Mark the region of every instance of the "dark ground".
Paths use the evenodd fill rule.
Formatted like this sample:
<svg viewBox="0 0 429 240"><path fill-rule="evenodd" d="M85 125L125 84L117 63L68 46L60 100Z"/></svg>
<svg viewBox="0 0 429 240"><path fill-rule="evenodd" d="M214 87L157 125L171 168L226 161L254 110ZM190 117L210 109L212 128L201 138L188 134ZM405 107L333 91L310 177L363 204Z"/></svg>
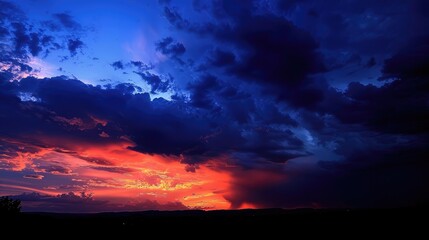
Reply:
<svg viewBox="0 0 429 240"><path fill-rule="evenodd" d="M1 225L12 231L16 227L26 230L36 229L35 234L45 232L41 230L54 231L59 231L72 234L79 232L104 233L156 233L159 237L177 234L191 234L203 231L209 235L217 235L224 231L242 232L248 235L264 233L271 234L297 232L304 234L313 234L319 231L328 232L346 231L349 235L360 234L364 231L368 232L389 233L400 231L407 234L418 234L425 239L429 231L428 209L392 209L350 210L346 209L332 210L299 209L295 210L273 209L256 210L203 211L159 211L81 214L41 213L22 213L13 219L8 219Z"/></svg>

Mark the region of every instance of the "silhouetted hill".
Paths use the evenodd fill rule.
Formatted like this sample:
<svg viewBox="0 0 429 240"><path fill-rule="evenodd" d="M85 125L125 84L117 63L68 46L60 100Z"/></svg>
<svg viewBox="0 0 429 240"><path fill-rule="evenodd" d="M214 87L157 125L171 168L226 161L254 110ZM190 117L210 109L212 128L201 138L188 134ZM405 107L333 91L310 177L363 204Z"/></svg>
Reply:
<svg viewBox="0 0 429 240"><path fill-rule="evenodd" d="M102 233L117 232L132 233L144 231L144 233L155 232L160 236L171 234L168 229L175 229L175 234L191 234L195 229L207 231L211 234L217 234L221 231L231 230L250 234L262 231L266 231L271 234L277 232L295 232L304 230L303 234L316 230L328 231L355 231L360 232L364 230L391 231L410 229L412 233L425 229L425 221L419 220L427 217L427 209L366 209L359 210L337 209L298 209L294 210L276 209L262 209L260 210L228 210L206 211L195 210L183 211L153 211L82 214L44 213L23 213L16 219L7 221L6 225L13 225L23 229L51 229L69 231L73 229L77 231L85 231ZM161 226L165 231L158 232Z"/></svg>

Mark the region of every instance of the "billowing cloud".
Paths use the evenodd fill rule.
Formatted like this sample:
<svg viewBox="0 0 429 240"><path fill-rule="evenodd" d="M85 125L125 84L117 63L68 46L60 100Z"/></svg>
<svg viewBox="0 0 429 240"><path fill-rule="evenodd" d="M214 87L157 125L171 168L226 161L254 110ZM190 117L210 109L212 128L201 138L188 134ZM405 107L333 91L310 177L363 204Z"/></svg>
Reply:
<svg viewBox="0 0 429 240"><path fill-rule="evenodd" d="M78 50L83 49L81 48L85 45L84 44L80 39L69 39L67 43L67 47L70 52L71 56L75 56L76 55Z"/></svg>
<svg viewBox="0 0 429 240"><path fill-rule="evenodd" d="M111 66L116 70L120 70L124 69L124 63L123 65L122 61L116 61L112 63Z"/></svg>
<svg viewBox="0 0 429 240"><path fill-rule="evenodd" d="M141 77L147 84L151 86L151 93L154 93L159 92L163 93L167 92L170 88L172 79L171 76L162 76L146 71L141 72L135 71L135 73Z"/></svg>
<svg viewBox="0 0 429 240"><path fill-rule="evenodd" d="M164 54L173 57L177 57L185 53L186 49L183 44L178 42L174 42L173 38L169 37L163 39L156 44L156 49L163 53Z"/></svg>

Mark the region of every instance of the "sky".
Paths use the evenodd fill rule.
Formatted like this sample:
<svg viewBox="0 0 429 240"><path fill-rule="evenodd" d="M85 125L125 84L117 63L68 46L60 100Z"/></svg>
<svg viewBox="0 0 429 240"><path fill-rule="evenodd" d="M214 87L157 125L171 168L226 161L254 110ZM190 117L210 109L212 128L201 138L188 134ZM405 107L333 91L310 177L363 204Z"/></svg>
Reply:
<svg viewBox="0 0 429 240"><path fill-rule="evenodd" d="M290 0L114 0L110 1L56 0L0 0L0 195L21 199L23 211L82 212L202 209L282 208L380 208L426 206L429 202L429 41L429 2L422 0L392 1L348 0L344 1Z"/></svg>

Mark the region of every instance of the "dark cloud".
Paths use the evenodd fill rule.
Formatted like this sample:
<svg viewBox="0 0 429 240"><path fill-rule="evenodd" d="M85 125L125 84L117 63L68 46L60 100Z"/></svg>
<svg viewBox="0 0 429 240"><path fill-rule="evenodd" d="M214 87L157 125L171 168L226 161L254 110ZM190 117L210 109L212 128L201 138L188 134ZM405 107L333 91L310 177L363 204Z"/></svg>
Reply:
<svg viewBox="0 0 429 240"><path fill-rule="evenodd" d="M19 8L13 3L6 1L0 1L0 26L3 32L6 33L7 31L7 24L9 23L16 22L25 21L25 15L20 8ZM4 37L4 35L0 35L0 36Z"/></svg>
<svg viewBox="0 0 429 240"><path fill-rule="evenodd" d="M227 198L236 206L248 199L254 199L249 202L263 207L276 206L292 207L307 206L359 206L366 207L383 206L383 202L395 197L390 206L412 206L423 200L422 190L428 181L423 170L425 164L419 160L413 161L408 159L425 159L427 154L423 147L427 141L427 130L424 123L427 119L427 54L427 40L421 39L386 61L383 69L384 79L394 81L378 87L370 84L352 83L345 92L338 91L322 78L313 77L330 69L325 67L325 60L319 51L339 49L348 53L338 68L353 65L369 68L378 66L381 52L388 56L410 36L416 36L415 32L388 42L388 37L397 34L394 26L404 27L402 20L409 21L411 15L400 14L387 21L391 15L385 13L402 7L402 3L385 10L379 3L353 2L350 7L341 4L329 8L330 13L323 8L315 8L315 1L280 1L279 6L289 14L297 11L298 7L317 9L317 16L324 26L316 29L310 27L308 33L285 19L264 14L252 15L256 5L250 2L236 5L223 3L216 7L216 15L233 21L232 26L216 25L214 31L195 31L195 25L179 15L178 19L187 25L179 25L179 29L209 36L235 46L240 52L235 61L225 65L228 73L232 73L240 79L253 81L263 87L263 92L272 95L294 109L302 109L302 118L294 126L307 126L322 144L330 141L341 143L346 136L357 138L357 142L340 144L336 151L343 158L335 168L323 161L311 168L304 167L299 171L286 170L286 174L273 169L272 174L279 174L289 179L275 182L248 181L248 176L235 173L238 181L233 184L237 194L235 198ZM240 153L242 157L252 159L265 158L277 163L289 159L282 150L287 149L292 158L309 154L302 151L304 142L299 140L294 142L295 133L267 128L248 135L249 152ZM351 32L359 32L353 22L358 22L364 14L372 14L392 28L379 35L372 36L364 35L355 37ZM191 101L209 109L218 106L223 109L227 104L220 104L218 90L224 85L213 87L201 88L200 93L191 87ZM379 21L368 21L364 27L367 31L379 32ZM287 147L281 145L279 139L287 142L288 136L292 137ZM375 150L369 145L362 145L358 142L370 142L376 145ZM420 142L419 147L410 147L410 142ZM420 33L426 23L424 21L417 28ZM283 154L277 161L276 153ZM404 179L413 174L409 182ZM407 185L395 188L398 183ZM336 52L334 57L344 57ZM369 60L362 64L362 57ZM351 49L362 54L357 56ZM356 15L350 20L351 12ZM364 164L362 159L369 159ZM402 146L401 141L408 142ZM311 36L309 31L318 37ZM344 11L349 13L346 18ZM206 66L205 71L211 70Z"/></svg>
<svg viewBox="0 0 429 240"><path fill-rule="evenodd" d="M41 166L36 166L34 169L37 171L54 174L55 175L68 175L72 174L72 170L66 167L58 165L43 165Z"/></svg>
<svg viewBox="0 0 429 240"><path fill-rule="evenodd" d="M325 71L326 67L317 42L310 33L299 28L286 18L272 14L253 14L256 8L252 1L228 3L220 0L221 4L216 6L216 13L224 19L230 19L234 24L220 24L214 25L210 23L205 24L189 23L184 27L182 23L178 28L202 35L210 35L217 40L233 46L239 52L239 56L216 48L209 58L208 63L215 66L223 66L227 69L227 73L231 74L241 81L254 82L261 86L264 93L274 96L277 100L289 102L296 107L314 108L317 103L323 100L326 86L319 82L311 76ZM177 12L175 20L172 25L185 21Z"/></svg>
<svg viewBox="0 0 429 240"><path fill-rule="evenodd" d="M293 133L289 130L281 130L269 127L265 128L257 129L256 131L248 133L248 141L245 146L246 151L252 154L255 158L265 159L272 162L279 162L283 163L288 160L302 156L309 155L304 151L302 151L303 143L302 141L295 137Z"/></svg>
<svg viewBox="0 0 429 240"><path fill-rule="evenodd" d="M174 42L173 38L169 37L167 37L156 43L156 50L178 61L183 64L183 62L179 57L185 53L186 49L183 44L178 42Z"/></svg>
<svg viewBox="0 0 429 240"><path fill-rule="evenodd" d="M200 81L192 83L188 86L191 91L191 103L196 107L201 108L205 108L209 109L214 107L214 98L211 93L215 90L217 90L221 88L221 86L217 79L213 76L211 75L207 75L202 77Z"/></svg>
<svg viewBox="0 0 429 240"><path fill-rule="evenodd" d="M0 27L0 38L3 38L9 34L9 33L8 29L4 28L5 27Z"/></svg>
<svg viewBox="0 0 429 240"><path fill-rule="evenodd" d="M239 123L245 123L251 118L250 114L255 111L254 104L249 95L240 91L240 90L221 81L214 76L209 74L202 75L198 81L192 82L187 86L190 92L190 103L193 107L210 111L213 114L222 114L226 118L228 118Z"/></svg>
<svg viewBox="0 0 429 240"><path fill-rule="evenodd" d="M370 68L375 66L376 65L376 61L374 57L371 57L366 64L366 67Z"/></svg>
<svg viewBox="0 0 429 240"><path fill-rule="evenodd" d="M13 23L13 28L14 42L15 52L23 54L24 51L30 41L30 37L27 34L27 30L25 25L20 23Z"/></svg>
<svg viewBox="0 0 429 240"><path fill-rule="evenodd" d="M283 172L271 170L273 175L279 174L288 180L245 181L246 173L237 173L234 185L235 193L227 197L235 208L246 202L262 207L274 206L291 207L387 207L425 206L429 201L429 195L423 190L429 183L427 172L427 157L428 131L424 122L428 120L428 107L421 104L428 101L427 73L426 68L425 41L417 41L385 61L383 80L389 79L391 82L379 87L357 83L351 83L344 95L335 92L335 99L331 93L329 108L343 124L338 125L314 113L305 113L301 124L311 123L314 135L321 139L327 138L336 142L335 151L342 159L321 161L316 158L308 158L296 159L288 163L288 168ZM326 126L327 121L331 126L331 130Z"/></svg>
<svg viewBox="0 0 429 240"><path fill-rule="evenodd" d="M37 79L34 78L22 79L19 83L10 83L9 87L15 88L15 97L10 99L8 102L2 102L1 106L3 110L10 112L10 117L14 117L16 121L8 122L8 116L1 116L1 121L5 126L15 128L14 132L10 129L7 133L20 135L25 133L34 134L34 130L38 129L42 131L59 134L65 130L70 132L71 127L79 129L79 125L75 125L65 124L67 121L60 121L57 115L44 107L38 106L37 102L28 101L26 102L21 102L19 98L16 96L20 91L27 92L36 99L38 98L42 98L49 102L52 101L57 101L63 107L50 106L58 110L64 107L62 111L64 120L73 118L74 117L67 118L68 116L72 116L82 118L87 121L93 121L78 111L67 112L73 109L73 105L72 100L66 97L62 99L50 94L46 84L51 83L53 88L57 88L57 90L62 91L69 86L61 84L60 78L52 79L54 81L41 82ZM74 95L76 89L79 85L72 81L68 83L75 86L70 89L70 94ZM75 131L76 137L81 134L77 131ZM63 101L71 101L67 104Z"/></svg>
<svg viewBox="0 0 429 240"><path fill-rule="evenodd" d="M38 35L39 34L33 33L31 33L30 36L30 41L29 48L30 52L33 56L37 56L40 52L41 50L42 52L42 47L40 45L41 40Z"/></svg>
<svg viewBox="0 0 429 240"><path fill-rule="evenodd" d="M107 201L95 200L92 195L84 192L78 194L71 192L54 196L50 195L44 195L37 193L31 193L12 196L11 197L22 201L22 210L26 212L57 212L78 213L101 212L115 212L134 211L157 210L187 210L188 208L179 202L168 202L163 204L158 202L149 200L127 204L115 204Z"/></svg>
<svg viewBox="0 0 429 240"><path fill-rule="evenodd" d="M233 1L215 0L217 1L213 1L212 7L212 11L213 15L219 18L238 20L250 16L255 9L256 11L258 2L253 0L249 1Z"/></svg>
<svg viewBox="0 0 429 240"><path fill-rule="evenodd" d="M288 114L280 110L278 107L271 104L264 104L260 111L257 112L258 116L261 120L267 124L286 125L296 127L300 126L299 125L299 123Z"/></svg>
<svg viewBox="0 0 429 240"><path fill-rule="evenodd" d="M240 22L233 31L231 38L237 46L243 46L247 52L241 57L242 60L233 68L232 72L238 76L250 79L258 82L262 84L271 84L283 86L292 87L300 84L307 79L307 75L323 71L324 65L320 55L317 52L317 42L307 33L299 29L286 19L270 16L255 16Z"/></svg>
<svg viewBox="0 0 429 240"><path fill-rule="evenodd" d="M145 72L149 70L151 70L155 67L151 64L147 64L140 61L134 61L126 62L119 60L110 64L114 69L115 70L128 70L129 68L133 68L138 70L135 72Z"/></svg>
<svg viewBox="0 0 429 240"><path fill-rule="evenodd" d="M116 70L122 70L124 69L124 65L122 61L116 61L112 63L111 66Z"/></svg>
<svg viewBox="0 0 429 240"><path fill-rule="evenodd" d="M205 2L207 1L199 0L193 0L192 3L192 7L193 7L195 11L200 12L204 11L209 9L209 5L210 3Z"/></svg>
<svg viewBox="0 0 429 240"><path fill-rule="evenodd" d="M307 153L302 148L302 142L287 129L277 129L273 127L259 130L258 125L240 126L240 124L250 123L251 113L256 110L249 95L243 95L227 86L221 85L214 77L207 76L190 86L194 92L230 92L216 97L216 104L221 108L211 114L207 114L187 105L181 101L167 101L159 97L151 101L148 94L136 93L132 85L104 89L85 84L77 80L62 78L47 78L40 80L33 78L26 78L17 83L8 83L17 92L26 92L41 102L31 101L23 102L18 98L12 98L10 102L4 102L1 106L8 109L9 114L0 119L10 135L20 139L26 135L34 143L40 142L43 147L59 147L65 149L73 148L69 144L77 141L81 143L98 144L121 141L120 137L126 134L136 145L132 149L143 153L181 156L185 157L184 163L193 164L206 161L214 157L236 152L240 154L249 154L258 158L262 161L282 162ZM267 111L263 116L253 116L257 119L262 118L266 124L271 124L283 118L285 124L295 124L287 114ZM68 140L62 143L45 142L31 137L36 131L43 135L60 137L66 135ZM69 168L56 166L40 166L40 171L70 174ZM109 160L76 156L86 161L100 165L111 166ZM95 123L91 116L106 120L107 124L103 125ZM245 164L246 159L238 157L239 164ZM101 132L108 134L109 138L100 137Z"/></svg>
<svg viewBox="0 0 429 240"><path fill-rule="evenodd" d="M150 101L149 94L131 94L134 89L122 88L103 89L87 85L79 81L60 78L46 79L42 81L32 78L22 79L19 84L15 83L9 83L9 87L16 88L16 93L20 91L30 92L34 96L43 100L43 107L36 102L22 102L16 97L7 101L3 101L0 105L3 111L8 111L9 115L1 115L0 120L5 129L10 129L5 133L20 139L22 135L29 136L34 145L41 140L30 137L36 131L42 134L60 137L66 135L70 142L76 141L98 143L116 141L124 134L128 134L137 145L134 149L147 153L152 153L171 155L179 155L196 145L200 144L200 138L211 131L202 120L199 124L191 120L193 115L188 115L173 103L162 100ZM64 121L57 121L59 115L66 119L80 119L84 122L91 121L89 115L104 119L110 122L115 122L120 128L108 126L96 125L85 130L79 129L79 125L64 124ZM69 170L53 166L44 166L39 170L48 172L69 173ZM55 143L44 143L50 146L55 145L66 149L70 148L65 141L61 144ZM109 134L110 138L103 138L98 135L103 131ZM100 160L88 159L86 160L98 163Z"/></svg>
<svg viewBox="0 0 429 240"><path fill-rule="evenodd" d="M285 12L290 12L294 10L295 10L295 8L303 4L303 3L310 2L306 0L279 0L277 1L276 1L278 9Z"/></svg>
<svg viewBox="0 0 429 240"><path fill-rule="evenodd" d="M140 72L149 70L153 69L153 66L150 64L146 64L140 61L131 61L130 64L135 67L137 67L137 68Z"/></svg>
<svg viewBox="0 0 429 240"><path fill-rule="evenodd" d="M411 42L407 47L403 49L392 57L386 60L383 71L384 75L384 79L393 78L399 78L406 81L411 81L412 78L415 81L423 82L425 78L429 77L429 72L428 68L429 64L429 58L426 56L429 52L429 37L425 36Z"/></svg>
<svg viewBox="0 0 429 240"><path fill-rule="evenodd" d="M394 1L386 7L382 2L366 1L351 1L347 3L340 3L334 0L322 3L312 0L304 1L279 1L279 7L289 16L293 19L297 19L301 26L305 28L315 35L317 35L320 42L323 47L330 50L339 50L343 52L352 52L359 53L368 57L372 55L383 54L387 52L395 51L403 44L405 39L424 34L424 28L427 27L428 19L415 9L415 6L420 5L420 0L407 2L401 1ZM411 23L417 23L415 29L411 30L407 27ZM310 11L314 15L307 15ZM353 34L358 32L363 34Z"/></svg>
<svg viewBox="0 0 429 240"><path fill-rule="evenodd" d="M84 45L84 43L79 39L69 39L67 45L67 47L72 57L76 55L78 50L81 50Z"/></svg>
<svg viewBox="0 0 429 240"><path fill-rule="evenodd" d="M0 4L2 7L0 14L0 36L2 43L0 49L2 56L1 62L13 62L13 65L20 65L22 67L27 64L30 56L46 57L53 51L63 49L68 49L73 57L77 52L77 50L83 46L83 42L79 41L79 36L85 31L74 31L81 28L68 14L57 14L53 16L53 20L43 22L26 19L28 18L18 7L11 3L3 1ZM74 39L69 39L71 37Z"/></svg>
<svg viewBox="0 0 429 240"><path fill-rule="evenodd" d="M23 177L29 179L41 180L45 177L43 175L37 174L26 174L28 175L24 175Z"/></svg>
<svg viewBox="0 0 429 240"><path fill-rule="evenodd" d="M135 73L139 75L145 82L151 86L151 93L161 92L167 92L170 88L172 78L171 76L163 77L160 76L149 72L150 71L139 72L135 71Z"/></svg>
<svg viewBox="0 0 429 240"><path fill-rule="evenodd" d="M164 14L168 21L174 26L180 29L188 28L190 24L187 20L183 19L182 17L176 10L166 6L165 8L164 6Z"/></svg>
<svg viewBox="0 0 429 240"><path fill-rule="evenodd" d="M209 62L213 65L217 67L229 66L235 63L236 59L235 55L231 52L227 51L224 51L220 49L215 49L211 55L210 59L209 57Z"/></svg>
<svg viewBox="0 0 429 240"><path fill-rule="evenodd" d="M344 157L340 160L331 160L321 161L313 157L300 158L288 162L287 167L283 171L277 168L262 171L250 170L234 172L233 189L232 194L225 197L231 202L233 207L238 207L245 203L250 203L260 207L269 207L273 206L289 208L306 207L339 207L382 208L416 206L426 206L429 200L429 196L424 190L429 181L427 173L427 164L426 159L429 153L426 149L427 139L416 138L405 140L401 142L386 142L386 140L392 141L392 136L387 136L370 134L366 136L362 134L357 134L354 139L345 139L341 141L342 136L335 136L340 143L337 148L339 153Z"/></svg>
<svg viewBox="0 0 429 240"><path fill-rule="evenodd" d="M395 79L394 81L379 87L370 84L366 85L356 82L350 84L345 94L349 98L341 100L343 103L328 107L338 118L345 123L357 123L362 124L376 131L392 133L413 134L427 133L429 129L425 123L429 120L429 110L425 104L429 99L427 93L429 86L427 82L428 74L427 68L429 65L425 52L428 52L427 43L415 45L402 51L385 62L384 70L384 78Z"/></svg>

